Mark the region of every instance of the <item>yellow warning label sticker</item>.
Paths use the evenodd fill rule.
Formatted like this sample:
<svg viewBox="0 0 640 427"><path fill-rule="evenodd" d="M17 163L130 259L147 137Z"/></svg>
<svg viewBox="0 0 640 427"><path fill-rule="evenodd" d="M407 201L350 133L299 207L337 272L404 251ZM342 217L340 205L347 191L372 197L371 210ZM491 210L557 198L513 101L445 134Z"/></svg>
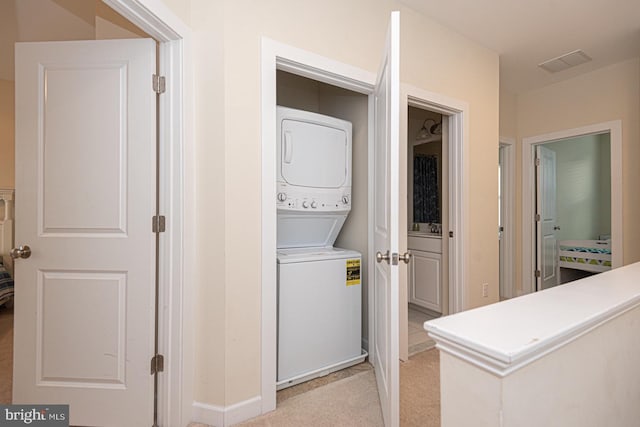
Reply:
<svg viewBox="0 0 640 427"><path fill-rule="evenodd" d="M347 259L346 262L346 286L359 285L361 282L360 276L361 278L361 263L360 259Z"/></svg>

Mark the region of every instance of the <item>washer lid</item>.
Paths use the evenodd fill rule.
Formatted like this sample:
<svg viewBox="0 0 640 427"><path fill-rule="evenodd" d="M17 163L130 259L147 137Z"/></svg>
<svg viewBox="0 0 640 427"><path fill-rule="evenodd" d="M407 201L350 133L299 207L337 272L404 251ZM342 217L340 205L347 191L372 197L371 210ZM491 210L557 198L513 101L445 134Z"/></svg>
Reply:
<svg viewBox="0 0 640 427"><path fill-rule="evenodd" d="M361 258L361 253L353 250L331 247L317 247L315 248L303 248L281 249L277 251L277 260L279 264L296 263L312 261L322 261L336 259L344 259Z"/></svg>
<svg viewBox="0 0 640 427"><path fill-rule="evenodd" d="M347 217L348 212L328 213L314 213L294 212L294 213L277 211L277 249L292 248L304 248L331 247L334 243Z"/></svg>

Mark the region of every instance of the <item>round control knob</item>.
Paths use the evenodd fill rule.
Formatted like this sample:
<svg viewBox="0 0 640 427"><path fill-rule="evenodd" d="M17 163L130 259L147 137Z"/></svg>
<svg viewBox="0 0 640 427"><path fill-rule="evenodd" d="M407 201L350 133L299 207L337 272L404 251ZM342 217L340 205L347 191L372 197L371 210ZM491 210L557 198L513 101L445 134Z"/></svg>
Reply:
<svg viewBox="0 0 640 427"><path fill-rule="evenodd" d="M302 202L302 207L304 208L308 208L309 206L309 204L306 200Z"/></svg>
<svg viewBox="0 0 640 427"><path fill-rule="evenodd" d="M342 197L342 200L343 204L348 204L349 202L349 197L345 195L345 196Z"/></svg>
<svg viewBox="0 0 640 427"><path fill-rule="evenodd" d="M311 208L317 208L317 203L316 201L312 201L311 204Z"/></svg>
<svg viewBox="0 0 640 427"><path fill-rule="evenodd" d="M284 193L278 193L277 198L279 201L284 202L287 198L286 194Z"/></svg>

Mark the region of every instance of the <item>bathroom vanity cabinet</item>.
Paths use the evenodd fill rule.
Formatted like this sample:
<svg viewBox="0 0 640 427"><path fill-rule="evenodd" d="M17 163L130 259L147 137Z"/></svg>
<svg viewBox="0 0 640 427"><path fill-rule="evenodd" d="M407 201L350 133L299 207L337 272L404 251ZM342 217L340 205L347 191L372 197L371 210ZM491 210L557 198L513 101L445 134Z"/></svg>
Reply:
<svg viewBox="0 0 640 427"><path fill-rule="evenodd" d="M442 313L442 278L441 274L442 270L442 239L440 235L429 233L413 232L409 232L408 241L408 248L412 256L411 262L409 264L408 292L409 296L409 302L430 310L440 313Z"/></svg>

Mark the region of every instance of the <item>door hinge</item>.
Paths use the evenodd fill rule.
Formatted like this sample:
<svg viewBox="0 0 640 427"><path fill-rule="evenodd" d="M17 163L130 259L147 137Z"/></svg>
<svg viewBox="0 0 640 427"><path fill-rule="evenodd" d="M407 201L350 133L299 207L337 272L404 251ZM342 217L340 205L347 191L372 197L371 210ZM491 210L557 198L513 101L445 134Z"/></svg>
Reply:
<svg viewBox="0 0 640 427"><path fill-rule="evenodd" d="M535 160L535 164L536 166L540 166L540 158L536 158Z"/></svg>
<svg viewBox="0 0 640 427"><path fill-rule="evenodd" d="M164 76L160 76L156 74L154 74L152 80L152 86L155 93L160 94L165 93L166 89L166 81Z"/></svg>
<svg viewBox="0 0 640 427"><path fill-rule="evenodd" d="M150 371L151 375L164 371L164 359L163 355L159 354L155 354L151 359L151 366Z"/></svg>
<svg viewBox="0 0 640 427"><path fill-rule="evenodd" d="M541 218L540 214L536 214L535 217L535 221L538 222L542 219Z"/></svg>
<svg viewBox="0 0 640 427"><path fill-rule="evenodd" d="M541 276L541 271L539 270L535 270L535 276L536 278L540 278Z"/></svg>
<svg viewBox="0 0 640 427"><path fill-rule="evenodd" d="M158 233L165 232L165 221L166 223L165 216L159 215L161 216L158 216L157 215L152 217L152 232L154 233Z"/></svg>

